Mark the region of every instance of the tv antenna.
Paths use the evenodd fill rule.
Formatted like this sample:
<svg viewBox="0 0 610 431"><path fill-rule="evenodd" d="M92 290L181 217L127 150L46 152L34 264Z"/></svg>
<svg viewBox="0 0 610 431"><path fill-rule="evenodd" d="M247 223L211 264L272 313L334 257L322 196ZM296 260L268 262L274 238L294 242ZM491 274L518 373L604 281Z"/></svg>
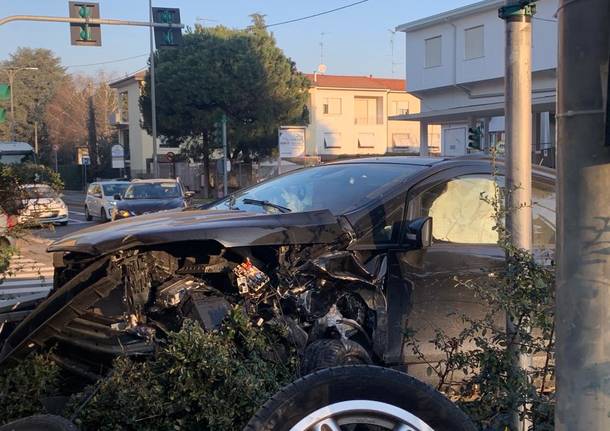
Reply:
<svg viewBox="0 0 610 431"><path fill-rule="evenodd" d="M392 29L389 29L390 37L390 44L391 66L391 75L394 76L395 74L395 66L402 64L401 62L396 62L395 59L395 35L396 31Z"/></svg>

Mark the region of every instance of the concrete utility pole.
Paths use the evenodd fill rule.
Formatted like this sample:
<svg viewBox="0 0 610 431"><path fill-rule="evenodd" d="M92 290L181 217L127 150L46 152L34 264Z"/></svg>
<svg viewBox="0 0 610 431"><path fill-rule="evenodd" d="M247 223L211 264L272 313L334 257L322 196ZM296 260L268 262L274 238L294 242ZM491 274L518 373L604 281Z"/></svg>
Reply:
<svg viewBox="0 0 610 431"><path fill-rule="evenodd" d="M610 136L606 135L610 126L608 98L610 46L610 2L606 0L593 0L585 1L561 0L558 11L559 25L557 124L558 208L558 268L556 294L557 360L557 404L555 412L555 429L559 431L610 431L610 254L608 246L610 240Z"/></svg>
<svg viewBox="0 0 610 431"><path fill-rule="evenodd" d="M507 0L505 6L499 10L499 15L506 23L505 74L505 101L506 165L507 209L506 226L513 246L520 249L531 250L532 244L531 176L532 152L532 111L531 88L531 18L535 10L528 2ZM516 346L511 346L515 369L528 367L528 358L520 356ZM521 406L513 406L511 430L528 429L530 424L522 422L520 428L517 408ZM512 320L513 316L507 315L506 320L508 334L514 333L516 329Z"/></svg>
<svg viewBox="0 0 610 431"><path fill-rule="evenodd" d="M155 73L154 50L154 40L153 15L152 0L149 0L150 42L150 75L151 79L150 81L151 111L152 141L153 177L157 178L159 175L157 151L157 133L156 110L156 96Z"/></svg>

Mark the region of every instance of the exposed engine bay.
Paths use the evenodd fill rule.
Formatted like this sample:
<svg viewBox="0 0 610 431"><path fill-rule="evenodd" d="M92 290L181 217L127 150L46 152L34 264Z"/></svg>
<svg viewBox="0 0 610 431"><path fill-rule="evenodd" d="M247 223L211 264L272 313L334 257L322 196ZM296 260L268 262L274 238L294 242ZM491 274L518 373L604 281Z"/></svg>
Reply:
<svg viewBox="0 0 610 431"><path fill-rule="evenodd" d="M52 346L56 361L68 369L93 379L100 375L117 355L151 355L169 331L179 330L185 318L195 320L206 330L217 329L233 305L241 305L254 325L264 328L282 327L286 340L302 355L313 342L324 339L356 343L371 362L386 364L399 361L405 322L401 318L390 328L388 324L388 255L384 251L346 251L348 239L342 238L331 244L302 244L226 247L213 240L180 242L126 249L101 257L75 252L55 252L55 285L50 297L63 299L43 303L30 323L27 317L4 342L1 360L21 357L34 348L48 348Z"/></svg>

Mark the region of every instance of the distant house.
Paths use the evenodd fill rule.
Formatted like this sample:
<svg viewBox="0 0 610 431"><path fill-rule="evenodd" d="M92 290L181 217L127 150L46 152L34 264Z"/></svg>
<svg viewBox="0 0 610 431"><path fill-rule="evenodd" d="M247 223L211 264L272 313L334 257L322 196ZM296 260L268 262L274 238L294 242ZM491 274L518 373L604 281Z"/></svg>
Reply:
<svg viewBox="0 0 610 431"><path fill-rule="evenodd" d="M453 10L400 25L396 29L406 34L406 62L407 91L421 100L422 112L412 112L395 118L421 122L422 128L434 125L441 125L441 152L443 156L458 156L468 153L469 128L479 131L483 150L495 146L502 149L504 140L504 84L505 22L498 17L498 8L504 4L504 0L485 0ZM558 7L558 0L538 0L537 11L532 21L532 96L534 161L554 165L554 149L557 49L557 23L554 15ZM425 154L427 150L426 139L421 139L421 152Z"/></svg>
<svg viewBox="0 0 610 431"><path fill-rule="evenodd" d="M346 76L319 74L306 74L311 83L308 106L310 118L310 123L306 130L306 152L308 156L318 156L323 161L343 156L380 155L391 153L401 153L418 154L420 145L419 138L419 124L415 122L394 121L388 117L404 114L417 113L420 109L419 99L405 91L406 82L402 79L392 79L367 76ZM438 134L438 129L430 131L432 135Z"/></svg>
<svg viewBox="0 0 610 431"><path fill-rule="evenodd" d="M126 156L125 167L133 178L150 176L152 169L152 155L153 151L152 138L141 126L142 117L139 105L139 100L147 71L143 70L110 83L110 87L117 91L118 99L118 110L113 119L114 126L118 129L119 143L123 146ZM170 177L170 163L165 156L168 152L178 153L178 149L165 146L160 142L158 152L160 177Z"/></svg>

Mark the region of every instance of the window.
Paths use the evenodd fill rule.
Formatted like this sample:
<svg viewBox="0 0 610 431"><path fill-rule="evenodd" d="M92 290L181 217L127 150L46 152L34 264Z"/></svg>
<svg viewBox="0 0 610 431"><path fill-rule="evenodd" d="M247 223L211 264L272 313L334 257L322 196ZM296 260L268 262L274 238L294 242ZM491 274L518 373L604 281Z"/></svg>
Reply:
<svg viewBox="0 0 610 431"><path fill-rule="evenodd" d="M425 67L427 68L441 66L442 62L442 51L441 47L442 43L442 36L437 36L425 40Z"/></svg>
<svg viewBox="0 0 610 431"><path fill-rule="evenodd" d="M128 92L124 91L119 93L119 100L120 122L122 123L128 123L129 121L128 102Z"/></svg>
<svg viewBox="0 0 610 431"><path fill-rule="evenodd" d="M550 249L554 250L556 229L556 205L555 190L553 186L549 184L539 183L534 183L532 190L532 203L533 245L535 249Z"/></svg>
<svg viewBox="0 0 610 431"><path fill-rule="evenodd" d="M374 148L375 146L375 134L373 133L359 133L358 136L358 148Z"/></svg>
<svg viewBox="0 0 610 431"><path fill-rule="evenodd" d="M342 107L341 98L325 98L323 106L323 113L327 115L340 115L342 112Z"/></svg>
<svg viewBox="0 0 610 431"><path fill-rule="evenodd" d="M354 101L355 105L355 116L354 123L360 125L379 124L383 124L383 107L382 98L378 97L369 98L367 97L355 97Z"/></svg>
<svg viewBox="0 0 610 431"><path fill-rule="evenodd" d="M392 142L393 148L400 149L413 149L417 151L419 150L419 146L417 142L414 142L410 134L411 133L392 133Z"/></svg>
<svg viewBox="0 0 610 431"><path fill-rule="evenodd" d="M341 134L339 133L324 133L324 148L341 148Z"/></svg>
<svg viewBox="0 0 610 431"><path fill-rule="evenodd" d="M404 115L409 114L409 101L393 101L392 104L392 113L395 115Z"/></svg>
<svg viewBox="0 0 610 431"><path fill-rule="evenodd" d="M480 26L465 29L464 39L465 43L465 59L472 59L479 58L484 56L484 26Z"/></svg>
<svg viewBox="0 0 610 431"><path fill-rule="evenodd" d="M498 233L494 229L495 223L493 207L480 197L484 196L493 197L496 189L493 179L489 176L469 175L453 179L435 186L423 192L412 203L413 207L412 212L416 216L428 216L433 218L433 237L435 241L468 244L496 244L498 240Z"/></svg>

